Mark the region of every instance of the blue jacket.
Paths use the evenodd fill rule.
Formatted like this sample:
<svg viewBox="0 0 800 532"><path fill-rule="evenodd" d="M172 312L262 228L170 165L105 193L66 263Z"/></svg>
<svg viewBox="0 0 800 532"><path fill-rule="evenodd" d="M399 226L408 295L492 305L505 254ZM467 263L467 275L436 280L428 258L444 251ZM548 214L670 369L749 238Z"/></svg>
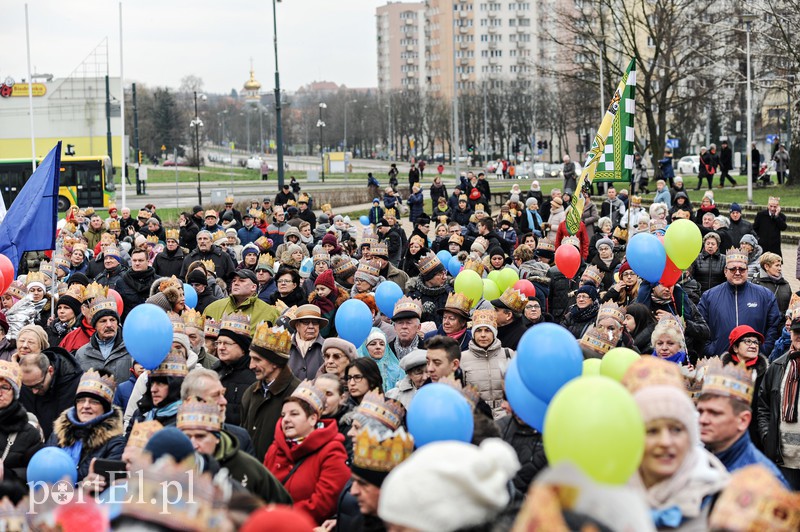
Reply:
<svg viewBox="0 0 800 532"><path fill-rule="evenodd" d="M768 358L770 364L775 360L780 357L788 351L790 347L791 343L791 333L784 328L781 329L781 333L780 337L776 340L773 348Z"/></svg>
<svg viewBox="0 0 800 532"><path fill-rule="evenodd" d="M667 157L658 161L662 174L661 178L667 181L673 180L675 176L673 165L673 157Z"/></svg>
<svg viewBox="0 0 800 532"><path fill-rule="evenodd" d="M383 200L384 205L386 209L396 209L398 204L402 203L398 196L394 196L384 195Z"/></svg>
<svg viewBox="0 0 800 532"><path fill-rule="evenodd" d="M671 201L671 196L668 188L665 186L661 191L657 191L653 200L653 203L662 203L666 204L668 210L672 208Z"/></svg>
<svg viewBox="0 0 800 532"><path fill-rule="evenodd" d="M717 356L727 351L729 346L729 332L738 325L749 325L764 335L765 339L760 351L767 356L771 353L776 340L780 335L780 329L785 322L778 308L776 298L770 290L748 281L740 287L735 287L728 282L724 283L704 292L698 305L698 310L708 324L711 334L704 351L705 356Z"/></svg>
<svg viewBox="0 0 800 532"><path fill-rule="evenodd" d="M384 210L378 206L374 206L370 208L368 217L371 224L377 224L384 215Z"/></svg>
<svg viewBox="0 0 800 532"><path fill-rule="evenodd" d="M245 227L242 227L236 232L242 246L255 242L259 238L265 234L254 225L249 229Z"/></svg>
<svg viewBox="0 0 800 532"><path fill-rule="evenodd" d="M748 432L745 432L731 447L714 455L721 461L728 471L732 473L749 465L760 464L769 470L787 489L791 489L778 467L760 451L756 448L752 441Z"/></svg>
<svg viewBox="0 0 800 532"><path fill-rule="evenodd" d="M407 203L410 209L409 219L413 224L419 216L423 213L424 201L422 192L421 191L414 194L411 194L407 200Z"/></svg>
<svg viewBox="0 0 800 532"><path fill-rule="evenodd" d="M113 399L113 404L120 407L124 411L126 408L135 385L137 381L137 379L132 373L129 379L118 386Z"/></svg>

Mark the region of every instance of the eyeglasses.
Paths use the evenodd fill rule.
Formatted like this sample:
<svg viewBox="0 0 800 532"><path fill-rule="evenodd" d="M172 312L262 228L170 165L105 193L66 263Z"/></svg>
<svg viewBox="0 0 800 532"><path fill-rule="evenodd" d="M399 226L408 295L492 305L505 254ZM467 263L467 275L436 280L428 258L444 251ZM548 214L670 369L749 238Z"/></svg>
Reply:
<svg viewBox="0 0 800 532"><path fill-rule="evenodd" d="M540 310L541 308L542 307L538 304L530 304L525 306L525 310Z"/></svg>
<svg viewBox="0 0 800 532"><path fill-rule="evenodd" d="M727 268L727 270L732 273L739 273L739 274L743 273L747 271L747 268L743 267L731 267Z"/></svg>
<svg viewBox="0 0 800 532"><path fill-rule="evenodd" d="M628 270L630 271L626 271L621 275L624 277L631 277L636 276L636 273L633 271Z"/></svg>
<svg viewBox="0 0 800 532"><path fill-rule="evenodd" d="M338 353L331 353L329 354L323 354L323 359L328 360L339 360L343 358L344 358L344 356Z"/></svg>
<svg viewBox="0 0 800 532"><path fill-rule="evenodd" d="M361 382L364 378L364 376L362 375L349 375L345 378L346 382L355 381L353 382L357 383Z"/></svg>
<svg viewBox="0 0 800 532"><path fill-rule="evenodd" d="M576 300L581 299L591 299L591 297L587 294L580 293L582 294L576 294Z"/></svg>
<svg viewBox="0 0 800 532"><path fill-rule="evenodd" d="M306 319L302 320L298 320L297 324L298 323L301 324L305 326L316 326L318 325L318 321L313 319Z"/></svg>
<svg viewBox="0 0 800 532"><path fill-rule="evenodd" d="M8 393L13 391L13 389L11 386L7 385L4 385L0 386L0 392Z"/></svg>
<svg viewBox="0 0 800 532"><path fill-rule="evenodd" d="M47 372L45 372L42 378L39 382L35 384L30 386L25 386L28 388L32 390L38 391L42 391L44 388L44 383L46 379L47 375Z"/></svg>
<svg viewBox="0 0 800 532"><path fill-rule="evenodd" d="M280 279L276 281L276 284L292 284L294 281L290 279Z"/></svg>
<svg viewBox="0 0 800 532"><path fill-rule="evenodd" d="M236 345L236 342L228 341L222 341L218 340L214 342L215 346L219 347L223 346L227 348L231 346Z"/></svg>
<svg viewBox="0 0 800 532"><path fill-rule="evenodd" d="M760 341L756 338L748 337L750 338L744 338L741 342L747 345L751 345L756 346L760 345Z"/></svg>

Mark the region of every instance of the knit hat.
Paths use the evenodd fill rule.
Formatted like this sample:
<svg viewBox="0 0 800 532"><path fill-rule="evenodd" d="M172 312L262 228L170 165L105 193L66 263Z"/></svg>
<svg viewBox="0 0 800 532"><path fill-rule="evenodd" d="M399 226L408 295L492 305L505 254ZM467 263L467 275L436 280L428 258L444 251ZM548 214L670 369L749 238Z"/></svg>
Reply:
<svg viewBox="0 0 800 532"><path fill-rule="evenodd" d="M69 285L77 283L85 287L89 285L90 281L88 277L84 274L80 272L76 272L69 276Z"/></svg>
<svg viewBox="0 0 800 532"><path fill-rule="evenodd" d="M319 286L321 285L326 287L332 291L336 289L333 273L332 269L327 269L321 274L317 278L315 282L315 286Z"/></svg>
<svg viewBox="0 0 800 532"><path fill-rule="evenodd" d="M17 362L0 360L0 379L6 380L13 390L15 399L19 399L20 387L22 383L21 378L21 370L19 365Z"/></svg>
<svg viewBox="0 0 800 532"><path fill-rule="evenodd" d="M157 293L150 297L146 299L146 303L153 304L161 308L165 311L168 312L172 311L172 305L165 294L161 292L157 292ZM92 317L93 321L94 321L94 316Z"/></svg>
<svg viewBox="0 0 800 532"><path fill-rule="evenodd" d="M754 249L758 246L758 242L755 236L751 234L746 234L741 237L739 244L746 244L744 243L751 245Z"/></svg>
<svg viewBox="0 0 800 532"><path fill-rule="evenodd" d="M582 286L577 290L576 294L585 294L589 296L593 301L597 301L599 296L596 288L589 284L587 284Z"/></svg>
<svg viewBox="0 0 800 532"><path fill-rule="evenodd" d="M208 280L206 275L201 268L196 268L189 273L187 277L187 282L190 284L199 284L204 286L208 286Z"/></svg>
<svg viewBox="0 0 800 532"><path fill-rule="evenodd" d="M192 444L188 437L180 430L174 426L162 429L151 436L144 449L151 455L154 462L165 455L171 456L174 460L180 462L195 452Z"/></svg>
<svg viewBox="0 0 800 532"><path fill-rule="evenodd" d="M741 206L737 203L735 202L730 205L730 212L742 212Z"/></svg>
<svg viewBox="0 0 800 532"><path fill-rule="evenodd" d="M40 326L31 324L25 326L20 329L17 335L18 340L24 332L29 332L35 335L39 341L42 351L50 347L47 334L44 329Z"/></svg>
<svg viewBox="0 0 800 532"><path fill-rule="evenodd" d="M519 460L512 447L498 438L490 438L482 442L480 447L467 443L452 441L435 442L424 446L413 453L409 458L393 469L382 485L378 511L379 517L385 522L423 531L442 530L455 530L485 523L507 506L510 498L506 486L520 468ZM437 497L430 497L430 493L436 493Z"/></svg>
<svg viewBox="0 0 800 532"><path fill-rule="evenodd" d="M248 243L243 247L242 251L242 255L243 259L247 254L253 254L257 255L261 254L259 249L256 245L252 243Z"/></svg>
<svg viewBox="0 0 800 532"><path fill-rule="evenodd" d="M642 387L633 396L639 408L645 423L661 418L673 419L682 423L689 433L691 445L699 444L699 432L697 415L694 405L685 392L676 386L668 385L655 385Z"/></svg>
<svg viewBox="0 0 800 532"><path fill-rule="evenodd" d="M526 200L526 207L530 208L532 206L538 206L538 201L536 198L532 197L531 197Z"/></svg>
<svg viewBox="0 0 800 532"><path fill-rule="evenodd" d="M64 305L69 307L73 312L76 317L81 313L82 302L77 299L71 294L66 294L59 297L57 302L57 306ZM0 326L2 326L1 322Z"/></svg>
<svg viewBox="0 0 800 532"><path fill-rule="evenodd" d="M354 360L358 357L356 347L350 342L337 337L332 337L324 339L322 350L323 355L331 348L339 349L341 351L347 356L350 361Z"/></svg>
<svg viewBox="0 0 800 532"><path fill-rule="evenodd" d="M626 261L621 264L619 268L618 273L620 277L627 271L629 271L632 269L627 261Z"/></svg>
<svg viewBox="0 0 800 532"><path fill-rule="evenodd" d="M599 239L596 244L596 249L599 251L601 245L606 245L613 250L614 246L614 244L612 240L606 237Z"/></svg>
<svg viewBox="0 0 800 532"><path fill-rule="evenodd" d="M335 235L332 233L326 233L323 237L321 243L323 246L327 244L336 247L338 246L338 242Z"/></svg>
<svg viewBox="0 0 800 532"><path fill-rule="evenodd" d="M479 236L473 242L470 248L470 250L479 254L480 255L484 255L487 251L489 246L489 242L485 237Z"/></svg>
<svg viewBox="0 0 800 532"><path fill-rule="evenodd" d="M312 532L315 528L315 522L307 513L300 509L284 505L271 504L268 506L262 507L252 513L241 527L239 532L261 532L265 530L269 530L273 532Z"/></svg>

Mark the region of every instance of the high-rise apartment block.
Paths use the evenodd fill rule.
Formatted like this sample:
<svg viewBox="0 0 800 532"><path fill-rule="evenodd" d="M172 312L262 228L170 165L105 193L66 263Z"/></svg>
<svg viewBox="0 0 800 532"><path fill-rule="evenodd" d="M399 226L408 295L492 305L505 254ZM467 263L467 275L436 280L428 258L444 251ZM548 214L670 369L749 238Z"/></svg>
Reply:
<svg viewBox="0 0 800 532"><path fill-rule="evenodd" d="M378 8L376 14L378 54L378 86L381 91L422 87L427 83L426 54L427 41L426 34L426 5L422 2L391 2Z"/></svg>

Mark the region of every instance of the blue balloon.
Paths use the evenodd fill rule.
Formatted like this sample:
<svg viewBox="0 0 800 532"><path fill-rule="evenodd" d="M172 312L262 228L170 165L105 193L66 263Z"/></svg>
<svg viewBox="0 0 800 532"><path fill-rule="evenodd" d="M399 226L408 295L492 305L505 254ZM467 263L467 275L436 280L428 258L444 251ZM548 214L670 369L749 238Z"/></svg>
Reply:
<svg viewBox="0 0 800 532"><path fill-rule="evenodd" d="M542 432L544 424L544 419L548 404L544 402L529 391L522 380L519 372L518 363L519 359L514 357L509 364L505 376L505 391L510 405L513 410L525 423L541 432Z"/></svg>
<svg viewBox="0 0 800 532"><path fill-rule="evenodd" d="M517 355L519 374L527 389L544 403L548 403L560 388L569 381L581 375L583 368L583 354L577 340L565 327L552 323L542 323L533 326L523 335L518 344Z"/></svg>
<svg viewBox="0 0 800 532"><path fill-rule="evenodd" d="M463 266L461 262L459 261L458 257L454 255L450 259L449 263L447 263L447 267L448 271L453 277L457 276L460 272Z"/></svg>
<svg viewBox="0 0 800 532"><path fill-rule="evenodd" d="M365 226L370 225L370 223L369 219L367 215L361 215L359 219L360 223Z"/></svg>
<svg viewBox="0 0 800 532"><path fill-rule="evenodd" d="M338 336L356 346L360 346L367 338L372 327L373 318L370 309L363 301L356 299L349 299L340 306L335 315L335 323Z"/></svg>
<svg viewBox="0 0 800 532"><path fill-rule="evenodd" d="M446 250L440 250L436 255L439 260L446 269L449 265L450 260L452 259L452 255Z"/></svg>
<svg viewBox="0 0 800 532"><path fill-rule="evenodd" d="M393 315L394 307L397 302L403 295L403 291L401 287L394 282L388 280L379 284L375 292L375 302L379 309L385 316L390 317Z"/></svg>
<svg viewBox="0 0 800 532"><path fill-rule="evenodd" d="M162 362L171 349L173 338L173 330L171 322L166 312L161 308L153 304L146 303L137 306L128 314L123 327L123 338L126 348L136 362L142 365L145 369L153 370Z"/></svg>
<svg viewBox="0 0 800 532"><path fill-rule="evenodd" d="M61 480L67 478L74 484L77 482L77 465L66 451L58 447L44 447L35 453L29 462L27 469L27 479L29 483L42 482L49 484L55 484Z"/></svg>
<svg viewBox="0 0 800 532"><path fill-rule="evenodd" d="M474 424L471 405L462 394L446 384L432 383L421 387L410 403L407 414L407 422L408 430L414 438L417 449L429 443L440 441L459 441L470 443L472 439Z"/></svg>
<svg viewBox="0 0 800 532"><path fill-rule="evenodd" d="M310 277L312 270L313 272L314 266L313 259L306 257L302 260L299 272L302 277L306 278Z"/></svg>
<svg viewBox="0 0 800 532"><path fill-rule="evenodd" d="M626 255L628 262L635 273L652 284L658 282L661 278L666 264L667 256L666 251L664 247L655 235L648 233L638 233L631 238L627 246Z"/></svg>
<svg viewBox="0 0 800 532"><path fill-rule="evenodd" d="M188 308L193 309L196 307L198 300L198 295L196 291L192 285L185 283L183 285L184 290L185 304Z"/></svg>

